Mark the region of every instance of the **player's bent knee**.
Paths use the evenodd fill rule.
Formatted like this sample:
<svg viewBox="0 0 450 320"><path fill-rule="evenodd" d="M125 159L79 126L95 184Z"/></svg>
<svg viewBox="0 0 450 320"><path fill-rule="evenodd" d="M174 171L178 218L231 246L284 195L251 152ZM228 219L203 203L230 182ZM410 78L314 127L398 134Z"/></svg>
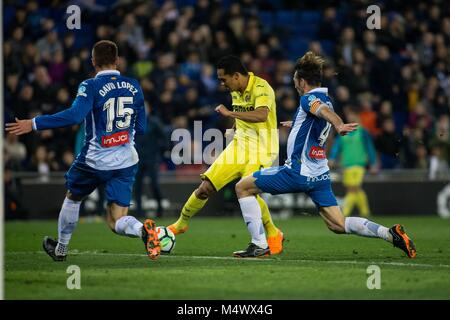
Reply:
<svg viewBox="0 0 450 320"><path fill-rule="evenodd" d="M244 185L243 180L240 180L235 186L235 191L238 198L245 196L245 190L246 192L245 183Z"/></svg>
<svg viewBox="0 0 450 320"><path fill-rule="evenodd" d="M201 199L204 200L210 197L215 191L215 190L212 184L208 181L203 181L199 187L196 192L196 196Z"/></svg>
<svg viewBox="0 0 450 320"><path fill-rule="evenodd" d="M74 195L69 191L67 191L66 196L69 199L73 201L82 201L83 199L83 197L82 196L78 196Z"/></svg>
<svg viewBox="0 0 450 320"><path fill-rule="evenodd" d="M236 195L240 198L254 195L259 193L257 188L254 185L253 180L249 179L249 177L247 177L242 179L236 184L235 189Z"/></svg>

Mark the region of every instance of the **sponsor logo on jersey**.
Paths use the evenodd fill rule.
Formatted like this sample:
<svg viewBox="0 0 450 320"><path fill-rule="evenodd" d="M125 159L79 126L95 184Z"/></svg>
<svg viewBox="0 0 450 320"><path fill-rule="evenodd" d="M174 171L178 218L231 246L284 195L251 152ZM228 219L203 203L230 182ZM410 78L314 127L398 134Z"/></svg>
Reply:
<svg viewBox="0 0 450 320"><path fill-rule="evenodd" d="M233 111L236 112L244 112L253 111L255 110L254 106L250 106L246 107L247 106L241 106L233 105L232 108L233 106Z"/></svg>
<svg viewBox="0 0 450 320"><path fill-rule="evenodd" d="M319 176L313 177L307 177L307 181L310 182L315 182L327 180L330 180L331 178L329 173L326 173Z"/></svg>
<svg viewBox="0 0 450 320"><path fill-rule="evenodd" d="M108 148L110 147L122 145L128 143L129 143L129 135L128 131L120 131L122 132L117 132L113 134L106 136L102 136L102 147Z"/></svg>
<svg viewBox="0 0 450 320"><path fill-rule="evenodd" d="M326 157L325 151L324 148L316 146L312 146L310 150L308 156L315 159L325 159Z"/></svg>

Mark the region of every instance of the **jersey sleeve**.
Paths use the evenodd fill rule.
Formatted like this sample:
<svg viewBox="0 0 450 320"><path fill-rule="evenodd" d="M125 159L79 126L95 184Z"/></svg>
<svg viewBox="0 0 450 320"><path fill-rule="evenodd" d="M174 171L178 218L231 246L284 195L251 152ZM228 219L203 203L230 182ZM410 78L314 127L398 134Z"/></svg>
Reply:
<svg viewBox="0 0 450 320"><path fill-rule="evenodd" d="M138 98L136 102L137 112L136 120L135 125L135 131L137 135L141 135L145 134L147 127L147 120L145 102L144 97L142 91L142 89L138 85L139 89Z"/></svg>
<svg viewBox="0 0 450 320"><path fill-rule="evenodd" d="M273 102L271 98L272 94L271 93L271 89L268 84L255 84L254 94L255 96L255 109L259 108L260 107L266 107L272 110Z"/></svg>
<svg viewBox="0 0 450 320"><path fill-rule="evenodd" d="M317 115L317 113L320 107L325 104L326 105L325 101L324 101L318 97L313 94L311 94L307 96L302 96L301 101L301 106L305 112L310 113L314 115Z"/></svg>
<svg viewBox="0 0 450 320"><path fill-rule="evenodd" d="M83 81L79 86L77 95L70 108L54 114L38 116L33 119L33 126L35 130L41 130L57 128L70 126L81 123L92 109L93 107L94 95L92 85L92 83L88 81Z"/></svg>

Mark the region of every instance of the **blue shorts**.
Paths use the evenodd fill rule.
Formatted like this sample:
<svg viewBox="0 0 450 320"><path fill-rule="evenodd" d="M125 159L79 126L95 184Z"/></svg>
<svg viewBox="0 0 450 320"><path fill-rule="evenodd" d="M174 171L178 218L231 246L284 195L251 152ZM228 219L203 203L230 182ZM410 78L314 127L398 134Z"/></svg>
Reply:
<svg viewBox="0 0 450 320"><path fill-rule="evenodd" d="M323 207L336 206L337 202L331 188L330 174L327 172L319 176L313 177L308 177L300 175L300 169L292 169L286 166L281 166L279 167L273 167L254 172L253 175L256 179L255 183L258 188L263 191L274 195L278 194L293 193L298 193L302 192L307 194L313 201L317 207Z"/></svg>
<svg viewBox="0 0 450 320"><path fill-rule="evenodd" d="M123 207L128 207L130 204L132 194L132 190L138 166L137 164L127 168L105 171L92 168L84 164L74 162L68 171L65 176L66 180L66 187L73 195L83 197L88 195L94 191L100 184L105 184L106 198L108 203L115 203Z"/></svg>

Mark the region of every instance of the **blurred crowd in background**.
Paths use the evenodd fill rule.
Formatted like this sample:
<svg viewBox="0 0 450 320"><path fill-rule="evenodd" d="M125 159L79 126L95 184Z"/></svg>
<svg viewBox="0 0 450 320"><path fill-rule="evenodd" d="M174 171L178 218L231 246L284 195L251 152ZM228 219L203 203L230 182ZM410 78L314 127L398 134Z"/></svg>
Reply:
<svg viewBox="0 0 450 320"><path fill-rule="evenodd" d="M380 30L369 30L366 25L368 1L260 1L256 0L228 1L199 0L195 1L71 1L3 1L4 40L3 44L5 97L4 108L6 122L60 111L70 106L80 82L95 75L90 60L92 44L101 39L109 39L118 43L120 59L119 69L123 75L139 78L153 121L159 122L169 141L171 132L177 128L193 129L194 121L202 121L202 128L230 129L233 124L215 114L214 109L220 103L230 106L230 95L220 86L216 77L215 63L224 55L233 54L241 58L249 70L266 79L276 92L278 121L291 120L298 106L299 99L292 82L294 61L309 49L326 57L322 87L328 87L336 112L345 119L348 112L357 112L361 123L374 140L380 169L412 168L432 170L431 179L449 171L450 155L450 9L447 1L377 1L382 13ZM16 137L8 134L4 141L6 169L17 171L31 171L44 173L68 170L84 138L82 125ZM66 8L73 2L81 7L81 30L68 30L66 26ZM155 147L161 154L160 170L186 170L186 166L174 166L166 152L171 146L163 141ZM280 127L280 157L284 160L288 131ZM332 136L327 147L334 141Z"/></svg>

